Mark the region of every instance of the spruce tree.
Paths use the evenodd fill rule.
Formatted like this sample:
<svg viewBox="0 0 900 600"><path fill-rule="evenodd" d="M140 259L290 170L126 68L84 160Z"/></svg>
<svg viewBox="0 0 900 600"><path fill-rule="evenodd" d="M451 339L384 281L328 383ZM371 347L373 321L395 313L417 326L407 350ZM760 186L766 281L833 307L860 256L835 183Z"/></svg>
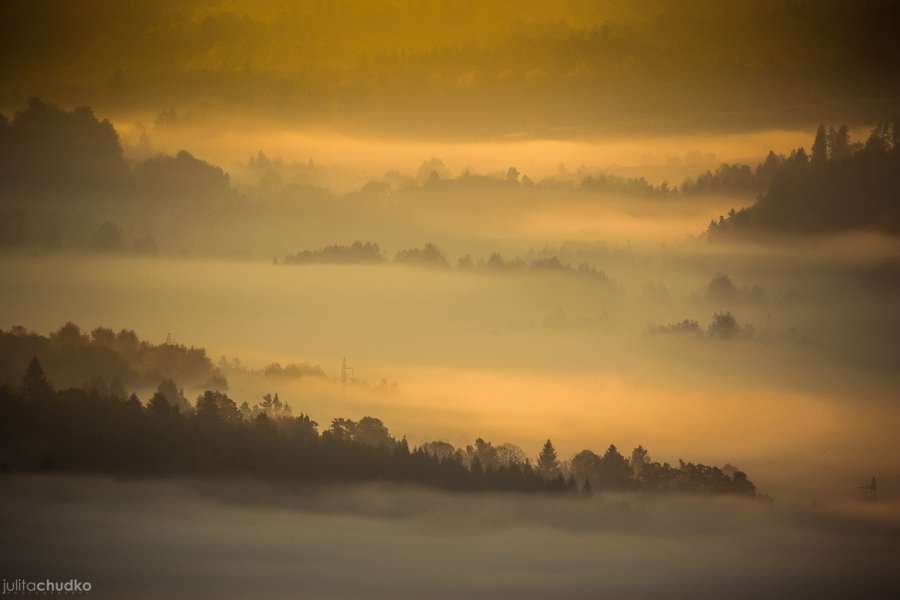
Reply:
<svg viewBox="0 0 900 600"><path fill-rule="evenodd" d="M51 394L53 390L49 383L37 357L33 357L27 368L22 380L22 390L23 396L27 399L36 399L45 398Z"/></svg>
<svg viewBox="0 0 900 600"><path fill-rule="evenodd" d="M848 127L846 125L842 125L835 133L831 145L831 158L834 160L843 160L850 157L851 152Z"/></svg>
<svg viewBox="0 0 900 600"><path fill-rule="evenodd" d="M820 165L826 163L828 156L828 137L824 125L820 124L817 130L816 136L812 148L812 155L811 160L814 165Z"/></svg>
<svg viewBox="0 0 900 600"><path fill-rule="evenodd" d="M557 453L554 448L550 439L548 439L538 457L538 470L545 479L551 479L555 477L559 474L560 465L558 460Z"/></svg>

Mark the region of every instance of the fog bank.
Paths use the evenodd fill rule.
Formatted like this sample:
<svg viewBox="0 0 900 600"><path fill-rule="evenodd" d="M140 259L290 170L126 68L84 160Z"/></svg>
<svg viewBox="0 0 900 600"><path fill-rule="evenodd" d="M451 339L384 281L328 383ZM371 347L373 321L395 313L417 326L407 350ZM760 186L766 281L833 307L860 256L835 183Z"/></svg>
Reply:
<svg viewBox="0 0 900 600"><path fill-rule="evenodd" d="M443 598L574 597L681 598L708 597L757 598L773 594L802 598L888 597L900 591L900 582L891 566L900 558L898 507L889 504L798 507L719 499L607 497L555 500L508 495L490 496L445 495L412 488L362 487L275 489L251 483L119 482L86 478L7 478L2 481L2 509L9 522L0 534L4 546L17 551L3 554L2 570L23 577L73 577L93 582L93 597L340 598Z"/></svg>

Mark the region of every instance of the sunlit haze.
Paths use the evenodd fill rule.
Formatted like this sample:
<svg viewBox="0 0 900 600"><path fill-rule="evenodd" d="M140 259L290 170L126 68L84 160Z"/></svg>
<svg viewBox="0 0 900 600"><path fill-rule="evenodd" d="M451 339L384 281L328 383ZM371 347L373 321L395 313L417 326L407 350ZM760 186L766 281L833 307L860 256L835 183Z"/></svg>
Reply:
<svg viewBox="0 0 900 600"><path fill-rule="evenodd" d="M15 525L0 527L2 594L68 593L114 598L621 598L898 598L900 545L900 6L896 1L665 0L378 1L12 2L0 5L0 510Z"/></svg>

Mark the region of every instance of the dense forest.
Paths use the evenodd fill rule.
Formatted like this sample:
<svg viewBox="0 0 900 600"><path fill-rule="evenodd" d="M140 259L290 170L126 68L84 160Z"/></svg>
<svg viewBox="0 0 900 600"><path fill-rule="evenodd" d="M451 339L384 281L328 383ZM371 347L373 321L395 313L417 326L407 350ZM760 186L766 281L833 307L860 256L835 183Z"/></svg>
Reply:
<svg viewBox="0 0 900 600"><path fill-rule="evenodd" d="M95 388L121 395L124 391L154 387L162 380L174 380L192 388L227 389L228 383L221 370L214 365L204 349L185 345L168 340L158 344L140 338L133 330L123 329L117 332L107 327L98 327L85 334L77 324L68 322L57 330L45 336L18 326L0 332L0 384L15 385L32 357L38 358L52 381L61 387Z"/></svg>
<svg viewBox="0 0 900 600"><path fill-rule="evenodd" d="M573 264L564 261L554 254L544 254L533 256L526 260L520 257L506 258L498 252L493 252L486 258L474 258L470 253L457 258L456 267L458 271L492 274L523 272L540 273L556 273L607 286L611 283L605 272L585 262ZM359 265L380 264L388 262L377 243L356 241L349 245L336 244L313 250L302 250L273 262L283 265L339 264L355 264ZM393 264L438 268L445 269L450 267L450 262L443 252L433 243L428 242L421 248L408 248L398 251L392 260Z"/></svg>
<svg viewBox="0 0 900 600"><path fill-rule="evenodd" d="M239 197L224 170L197 158L185 151L133 161L126 156L118 132L107 119L99 120L88 106L67 110L33 97L25 108L8 117L0 113L0 248L28 247L49 250L72 248L105 253L156 254L159 249L158 239L166 232L152 226L159 211L175 211L179 220L208 218L211 211L236 210Z"/></svg>
<svg viewBox="0 0 900 600"><path fill-rule="evenodd" d="M627 459L611 444L602 456L585 449L568 461L561 461L549 438L533 463L519 447L509 444L494 445L480 438L464 449L437 440L411 449L405 438L396 439L380 419L368 415L358 420L335 418L323 432L307 414L294 415L291 407L276 395L267 394L251 407L246 401L239 405L224 392L208 390L198 396L194 405L185 401L182 391L170 380L164 380L146 404L135 394L96 387L55 390L35 357L29 363L18 386L0 386L0 462L4 471L90 472L140 476L247 476L298 482L387 481L423 484L450 490L481 490L591 494L597 491L679 492L756 496L755 487L743 472L729 466L721 468L682 462L678 466L652 461L644 448L638 446Z"/></svg>
<svg viewBox="0 0 900 600"><path fill-rule="evenodd" d="M441 159L426 160L412 176L393 171L343 195L322 187L313 164L301 164L303 175L260 152L246 166L260 185L237 187L224 169L186 153L127 156L121 137L110 121L98 118L88 106L67 110L36 98L9 117L0 114L0 248L52 251L70 248L94 253L148 256L159 254L189 255L201 236L213 246L205 251L233 253L236 240L207 233L209 223L240 223L242 234L249 228L265 232L273 219L280 223L316 220L326 222L364 215L376 225L409 218L409 213L427 210L417 218L430 219L428 211L435 208L460 209L459 199L478 203L477 198L489 195L500 208L513 197L512 208L541 198L569 192L588 202L602 194L616 194L638 197L667 197L677 192L666 185L654 186L641 178L630 179L582 170L563 176L534 181L511 166L506 173L486 175L466 171L454 177ZM376 263L385 260L380 247L370 245L349 247L333 246L288 256L283 260L289 264L367 262ZM394 257L397 262L439 264L443 258L427 248L402 250Z"/></svg>
<svg viewBox="0 0 900 600"><path fill-rule="evenodd" d="M695 178L688 178L681 184L680 191L684 196L701 195L758 195L766 190L784 162L784 157L770 151L766 159L753 168L749 165L737 163L732 164L723 163L714 171L709 170Z"/></svg>
<svg viewBox="0 0 900 600"><path fill-rule="evenodd" d="M374 243L357 241L350 245L333 244L316 250L303 250L287 256L282 260L283 264L295 265L316 264L376 264L385 261L380 245Z"/></svg>
<svg viewBox="0 0 900 600"><path fill-rule="evenodd" d="M711 239L758 236L764 234L814 234L856 230L875 230L892 234L900 232L897 202L900 147L896 122L878 126L864 143L850 141L848 127L820 128L810 154L801 148L786 156L771 152L760 165L724 164L674 187L582 168L535 181L512 166L505 172L478 174L467 170L455 176L440 159L426 160L415 174L388 173L342 195L304 178L296 179L260 154L248 168L260 182L237 186L223 169L184 152L137 158L127 156L118 132L108 120L100 120L90 108L63 109L36 98L9 118L0 115L0 249L51 251L70 248L94 253L148 256L158 254L185 256L194 253L258 255L270 248L281 248L296 231L287 226L296 223L317 231L316 223L350 222L389 238L399 229L429 227L449 216L473 213L502 225L515 215L539 209L551 201L564 214L623 198L635 203L651 201L673 206L679 201L701 203L701 196L758 196L753 206L724 215L707 228ZM289 264L401 262L445 267L446 258L435 247L407 248L388 258L378 245L344 246L336 245L286 256Z"/></svg>
<svg viewBox="0 0 900 600"><path fill-rule="evenodd" d="M810 153L801 147L786 157L771 154L761 168L769 184L753 205L738 211L732 210L727 217L723 216L709 224L708 233L711 239L793 234L824 234L848 231L874 231L896 235L900 233L900 204L896 201L900 193L900 121L892 120L874 128L865 143L851 142L847 126L836 128L819 125Z"/></svg>
<svg viewBox="0 0 900 600"><path fill-rule="evenodd" d="M227 390L229 386L226 374L259 375L276 383L307 378L324 379L328 377L320 365L305 362L271 363L258 370L250 370L238 360L223 357L214 365L204 348L189 346L168 339L158 344L140 338L135 331L128 329L115 330L102 326L85 333L76 323L68 322L46 336L19 326L0 331L0 385L17 386L31 356L39 360L49 379L61 388L76 387L124 397L126 390L154 389L162 381L168 381L172 388L175 380L190 390ZM169 396L180 405L188 406L182 391L176 396Z"/></svg>

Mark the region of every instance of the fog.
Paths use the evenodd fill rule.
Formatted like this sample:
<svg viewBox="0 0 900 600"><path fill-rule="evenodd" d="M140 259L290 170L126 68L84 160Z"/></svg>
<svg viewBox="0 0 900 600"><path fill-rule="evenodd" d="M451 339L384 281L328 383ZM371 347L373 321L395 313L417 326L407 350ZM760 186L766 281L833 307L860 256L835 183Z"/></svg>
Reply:
<svg viewBox="0 0 900 600"><path fill-rule="evenodd" d="M79 478L30 478L3 482L3 514L14 517L0 533L4 546L17 548L1 558L4 572L93 582L92 597L254 598L445 597L471 596L540 598L561 593L574 598L611 594L630 598L720 596L747 598L786 593L798 598L887 597L897 593L899 583L891 568L898 558L896 511L890 506L789 506L720 499L650 499L622 495L589 500L498 496L449 496L420 490L377 486L288 490L249 483L204 485L182 481L128 482Z"/></svg>
<svg viewBox="0 0 900 600"><path fill-rule="evenodd" d="M897 346L896 291L871 283L870 265L881 265L892 244L858 239L850 243L781 252L711 251L706 247L683 246L655 251L574 245L546 250L577 263L584 259L602 269L609 281L598 283L561 272L438 269L393 265L276 265L263 261L58 256L4 259L0 264L6 327L19 323L46 334L70 319L88 331L96 326L135 329L143 338L204 346L214 360L230 357L224 371L234 398L251 400L273 391L322 423L339 416L377 415L415 444L442 438L461 446L478 436L516 443L534 452L549 435L564 456L612 442L626 449L642 444L656 457L673 462L680 458L737 464L751 472L763 491L782 497L854 497L856 487L877 472L885 494L892 494L898 480L895 432L900 415L895 405ZM272 379L259 372L271 362L319 364L332 379ZM717 311L732 311L742 331L723 340L707 330ZM700 333L666 333L664 327L685 320L697 320ZM353 367L357 383L338 382L343 358ZM710 284L717 273L727 274L732 286L720 289ZM859 257L863 242L872 248Z"/></svg>
<svg viewBox="0 0 900 600"><path fill-rule="evenodd" d="M112 119L120 134L126 154L134 159L144 159L159 152L173 154L184 148L225 167L237 182L250 185L259 184L259 175L249 164L258 152L282 163L279 170L284 179L327 188L338 193L353 191L372 179L377 179L392 171L414 173L424 161L436 157L445 162L450 173L458 175L467 170L483 173L505 173L511 165L533 178L558 176L561 166L571 171L586 167L624 176L645 177L657 184L664 180L675 183L725 162L757 162L771 149L788 149L808 143L809 131L803 128L765 131L625 135L572 137L562 136L538 137L515 135L479 140L444 140L412 136L396 137L336 132L319 128L286 127L282 124L234 120L225 127L195 121L188 112L172 123L159 124L154 113Z"/></svg>
<svg viewBox="0 0 900 600"><path fill-rule="evenodd" d="M87 332L99 326L135 330L144 339L203 347L223 371L235 399L250 402L275 391L320 422L376 414L414 444L442 438L462 447L478 436L512 442L534 452L551 436L566 459L584 448L646 445L661 461L694 460L749 469L761 490L780 497L850 498L875 474L885 496L896 494L900 473L896 462L898 323L898 251L892 190L897 126L877 127L864 145L844 129L819 129L811 155L778 147L756 166L724 165L678 186L586 167L533 178L513 167L499 172L454 171L440 158L425 159L415 170L394 169L346 192L328 189L325 181L305 181L318 167L248 152L247 180L186 152L137 160L126 157L116 127L87 109L69 110L36 100L4 123L3 256L0 260L2 325L49 334L70 320ZM857 164L885 193L853 203L829 199L840 218L825 225L795 188L804 184L821 194L857 184L841 164ZM318 365L326 378L272 378L261 373L270 363ZM22 374L7 369L5 383L16 387ZM340 381L345 358L354 371L350 381ZM822 155L826 142L849 157Z"/></svg>

